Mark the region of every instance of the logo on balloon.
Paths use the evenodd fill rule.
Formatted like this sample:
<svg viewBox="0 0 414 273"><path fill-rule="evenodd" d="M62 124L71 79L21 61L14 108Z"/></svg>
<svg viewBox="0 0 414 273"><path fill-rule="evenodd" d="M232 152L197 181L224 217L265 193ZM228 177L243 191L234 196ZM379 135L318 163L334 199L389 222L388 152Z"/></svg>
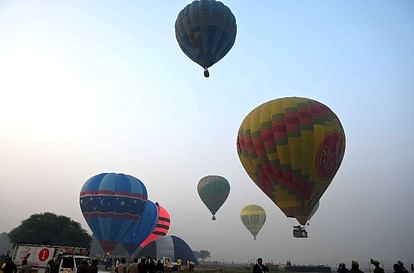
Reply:
<svg viewBox="0 0 414 273"><path fill-rule="evenodd" d="M345 145L344 136L338 133L339 132L335 132L325 137L318 150L316 160L316 166L318 174L323 180L331 181L335 175L341 163L345 149Z"/></svg>

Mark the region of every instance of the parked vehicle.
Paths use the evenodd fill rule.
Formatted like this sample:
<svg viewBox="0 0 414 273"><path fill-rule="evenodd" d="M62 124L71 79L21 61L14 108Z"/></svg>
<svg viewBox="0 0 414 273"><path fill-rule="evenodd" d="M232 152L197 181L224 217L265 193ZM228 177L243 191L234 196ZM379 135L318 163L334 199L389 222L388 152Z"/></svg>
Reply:
<svg viewBox="0 0 414 273"><path fill-rule="evenodd" d="M81 260L86 259L90 265L91 259L89 256L89 249L85 248L64 246L46 245L24 244L16 244L12 256L13 261L18 267L22 265L22 260L27 260L28 264L32 266L33 270L39 273L58 273L69 272L76 273ZM51 264L56 265L51 269Z"/></svg>

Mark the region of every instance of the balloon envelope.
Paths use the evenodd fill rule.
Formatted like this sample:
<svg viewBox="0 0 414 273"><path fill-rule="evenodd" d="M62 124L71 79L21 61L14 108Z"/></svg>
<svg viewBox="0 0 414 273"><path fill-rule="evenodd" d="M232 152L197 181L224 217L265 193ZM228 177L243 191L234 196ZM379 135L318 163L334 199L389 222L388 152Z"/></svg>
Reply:
<svg viewBox="0 0 414 273"><path fill-rule="evenodd" d="M197 261L191 248L184 240L176 236L172 235L166 235L154 241L144 248L140 250L138 254L139 256L152 257L159 259L163 257L169 257L172 261L176 261L180 257L185 265L189 259L197 264Z"/></svg>
<svg viewBox="0 0 414 273"><path fill-rule="evenodd" d="M240 214L241 220L244 225L248 230L254 237L255 241L257 235L263 226L266 220L266 214L264 209L260 206L252 204L246 206L242 209Z"/></svg>
<svg viewBox="0 0 414 273"><path fill-rule="evenodd" d="M158 218L157 223L155 227L149 235L140 245L141 248L143 248L153 241L158 239L159 237L164 236L167 234L170 227L170 216L168 212L165 208L161 207L157 202L158 214Z"/></svg>
<svg viewBox="0 0 414 273"><path fill-rule="evenodd" d="M132 176L123 174L107 173L102 173L88 179L83 186L80 193L80 206L83 214L89 226L100 243L105 252L111 252L128 230L131 224L135 222L139 218L145 207L147 196L147 192L144 184L139 180Z"/></svg>
<svg viewBox="0 0 414 273"><path fill-rule="evenodd" d="M250 177L275 204L283 211L286 216L296 218L303 226L310 217L317 202L329 185L336 173L343 159L345 148L345 134L342 126L336 115L326 105L311 99L296 97L288 97L270 101L257 107L249 113L243 121L238 132L237 145L238 154L242 164Z"/></svg>
<svg viewBox="0 0 414 273"><path fill-rule="evenodd" d="M147 199L143 212L141 212L141 216L133 222L128 230L121 240L122 244L127 251L129 255L132 255L139 246L139 244L143 242L151 233L155 227L158 219L158 210L156 205L151 201Z"/></svg>
<svg viewBox="0 0 414 273"><path fill-rule="evenodd" d="M236 20L230 9L221 2L213 0L203 0L199 1L194 1L186 6L179 14L175 23L175 32L178 43L183 52L192 60L201 66L206 69L205 76L208 77L208 73L207 68L213 65L225 56L232 47L235 41L237 29Z"/></svg>
<svg viewBox="0 0 414 273"><path fill-rule="evenodd" d="M213 215L212 219L215 220L215 214L222 205L227 198L229 194L230 190L230 185L228 181L224 177L216 175L210 175L202 178L199 182L197 188L200 197L203 202L207 207Z"/></svg>

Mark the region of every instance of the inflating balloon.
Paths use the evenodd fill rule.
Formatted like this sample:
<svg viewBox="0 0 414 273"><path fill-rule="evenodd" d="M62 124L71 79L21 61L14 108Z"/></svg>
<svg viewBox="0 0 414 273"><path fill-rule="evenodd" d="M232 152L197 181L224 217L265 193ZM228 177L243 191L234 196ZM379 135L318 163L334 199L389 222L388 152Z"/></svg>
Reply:
<svg viewBox="0 0 414 273"><path fill-rule="evenodd" d="M331 182L338 170L343 159L345 148L345 133L338 117L326 105L311 99L296 97L290 97L272 100L257 107L246 116L239 129L237 140L237 148L240 161L250 177L271 200L281 209L286 216L296 218L301 225L305 225L313 213L317 209L316 204Z"/></svg>
<svg viewBox="0 0 414 273"><path fill-rule="evenodd" d="M227 198L229 194L230 190L230 185L228 181L224 177L215 175L210 175L202 178L199 182L197 188L200 197L204 204L205 204L212 214L212 220L215 220L215 214L218 210L223 204Z"/></svg>
<svg viewBox="0 0 414 273"><path fill-rule="evenodd" d="M142 182L133 176L123 174L107 173L103 173L92 177L86 181L81 190L80 195L80 205L83 215L92 231L100 243L104 252L111 252L120 241L133 223L139 219L144 210L146 204L147 194L146 188Z"/></svg>
<svg viewBox="0 0 414 273"><path fill-rule="evenodd" d="M140 243L142 243L151 233L155 227L158 219L158 210L156 205L151 201L147 199L144 210L139 218L132 223L130 227L126 233L123 237L121 242L124 247L127 251L130 256L138 249Z"/></svg>
<svg viewBox="0 0 414 273"><path fill-rule="evenodd" d="M260 206L251 204L246 206L242 209L240 214L241 220L244 225L253 236L255 241L257 235L263 226L266 220L266 214L264 209Z"/></svg>
<svg viewBox="0 0 414 273"><path fill-rule="evenodd" d="M177 261L178 257L182 259L182 263L185 264L189 261L195 262L197 264L198 262L191 247L181 238L177 236L171 235L165 235L154 241L144 248L139 251L137 256L152 257L160 260L164 257L169 257L173 261Z"/></svg>
<svg viewBox="0 0 414 273"><path fill-rule="evenodd" d="M232 47L235 41L237 29L236 20L230 9L221 2L213 0L202 0L200 1L195 1L185 7L179 14L175 23L175 30L176 38L181 49L190 59L198 64L205 69L204 76L209 78L209 73L207 69L225 56Z"/></svg>
<svg viewBox="0 0 414 273"><path fill-rule="evenodd" d="M159 205L160 204L156 203L158 210L158 219L156 225L149 236L140 244L140 248L143 248L149 244L153 241L158 239L159 237L164 236L167 234L170 227L170 216L167 210Z"/></svg>

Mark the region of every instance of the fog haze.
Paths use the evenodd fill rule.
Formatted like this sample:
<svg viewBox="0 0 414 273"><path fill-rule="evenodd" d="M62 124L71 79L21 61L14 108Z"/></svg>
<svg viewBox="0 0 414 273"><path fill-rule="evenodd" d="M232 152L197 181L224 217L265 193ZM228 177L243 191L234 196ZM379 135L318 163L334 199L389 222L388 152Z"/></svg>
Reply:
<svg viewBox="0 0 414 273"><path fill-rule="evenodd" d="M245 262L258 257L283 263L289 259L296 264L317 263L333 265L357 259L367 269L370 257L381 260L389 269L396 260L414 264L413 182L411 175L414 139L414 76L414 2L408 1L225 1L237 18L238 32L235 44L230 52L210 70L210 79L204 79L201 68L182 53L175 39L174 24L177 14L188 1L158 1L0 1L0 184L2 216L0 232L8 232L34 213L51 212L72 218L90 232L79 208L79 192L86 179L103 172L125 173L138 177L146 186L149 199L160 203L172 214L169 234L181 237L195 250L210 250L211 260ZM266 101L287 96L301 96L315 99L329 106L341 120L346 136L345 156L338 173L320 200L320 207L309 223L309 239L293 239L291 227L297 223L286 217L250 179L239 161L236 148L236 135L242 120L253 108ZM211 221L211 215L198 196L197 183L204 175L221 174L230 182L230 196L216 215L217 221ZM267 219L255 242L240 220L240 210L249 203L261 205L267 213Z"/></svg>

